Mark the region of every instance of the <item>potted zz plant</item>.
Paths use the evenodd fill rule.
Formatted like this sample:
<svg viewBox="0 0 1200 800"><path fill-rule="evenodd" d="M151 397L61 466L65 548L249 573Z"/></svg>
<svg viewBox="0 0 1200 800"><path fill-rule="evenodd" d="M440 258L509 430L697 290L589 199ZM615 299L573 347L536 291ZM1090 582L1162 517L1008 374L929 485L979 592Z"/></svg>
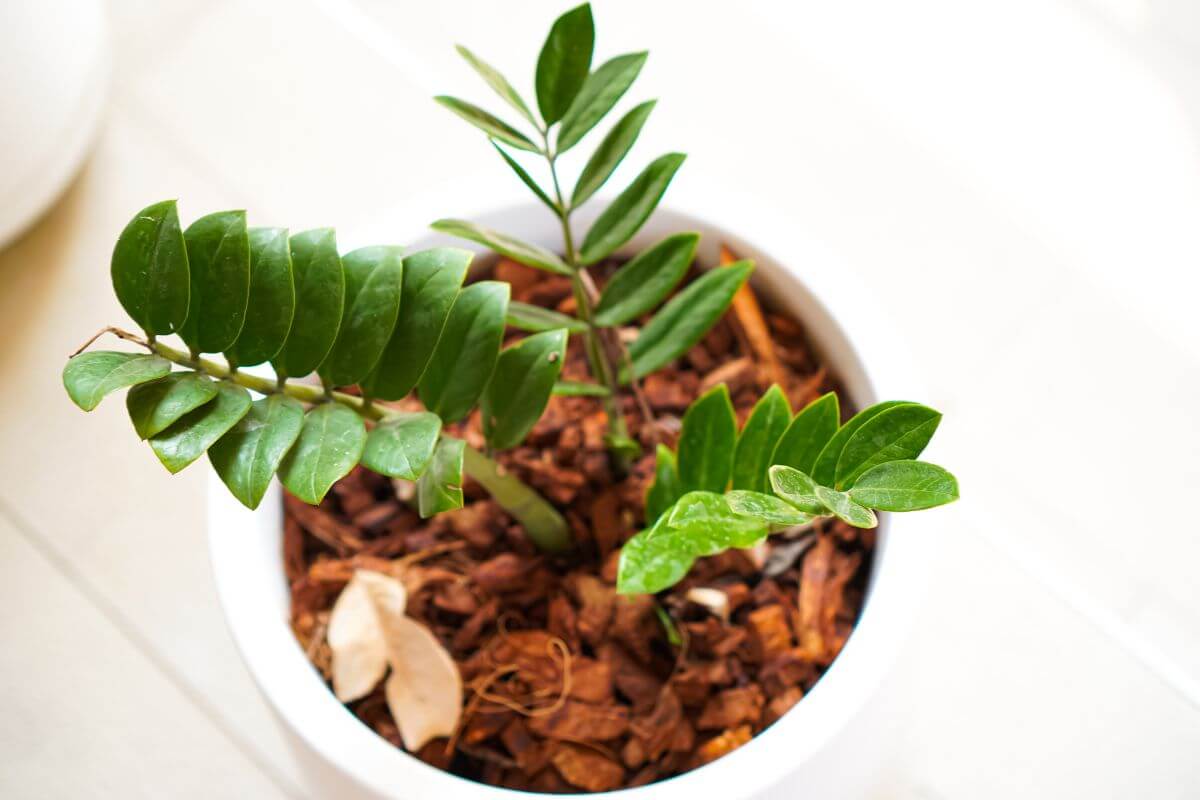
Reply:
<svg viewBox="0 0 1200 800"><path fill-rule="evenodd" d="M105 328L141 351L97 351L86 345L64 367L65 390L84 411L123 387L134 430L172 474L205 456L242 511L220 496L213 499L214 559L231 622L259 683L294 729L352 780L379 793L406 797L495 792L479 784L545 792L609 791L644 785L661 796L719 789L737 797L778 781L840 729L834 690L867 693L849 667L837 685L834 664L882 577L878 512L911 512L956 500L957 482L945 469L917 459L941 421L938 412L914 402L869 403L855 354L825 310L773 262L764 302L748 281L755 266L706 240L676 223L724 235L704 220L656 208L684 156L660 156L601 209L585 208L633 146L655 103L634 105L601 138L567 193L560 174L564 159L616 105L640 73L646 53L622 54L593 68L593 20L585 4L555 21L536 64L536 112L502 76L464 47L458 51L525 124L527 133L468 102L444 96L436 100L479 129L545 210L522 207L489 217L535 234L521 238L476 222L443 218L433 229L486 249L371 246L340 252L333 231L247 227L244 211L209 213L183 228L171 200L142 209L118 237L111 263L114 291L141 333ZM752 739L800 720L770 750ZM720 768L754 749L737 772Z"/></svg>

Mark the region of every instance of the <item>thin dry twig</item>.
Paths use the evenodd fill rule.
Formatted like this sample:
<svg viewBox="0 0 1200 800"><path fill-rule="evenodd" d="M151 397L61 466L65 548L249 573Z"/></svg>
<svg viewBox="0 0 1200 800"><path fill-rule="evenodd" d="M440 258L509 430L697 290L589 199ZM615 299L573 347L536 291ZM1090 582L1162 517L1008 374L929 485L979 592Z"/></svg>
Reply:
<svg viewBox="0 0 1200 800"><path fill-rule="evenodd" d="M121 339L138 344L148 349L152 349L150 342L142 337L114 326L105 326L98 331L68 356L72 358L80 354L106 333L110 333Z"/></svg>

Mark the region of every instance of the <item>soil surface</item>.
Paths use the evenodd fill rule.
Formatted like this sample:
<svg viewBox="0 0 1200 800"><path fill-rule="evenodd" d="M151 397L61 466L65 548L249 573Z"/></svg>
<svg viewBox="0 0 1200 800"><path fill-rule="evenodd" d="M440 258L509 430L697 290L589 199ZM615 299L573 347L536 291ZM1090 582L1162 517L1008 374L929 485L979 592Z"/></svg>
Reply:
<svg viewBox="0 0 1200 800"><path fill-rule="evenodd" d="M359 467L338 484L318 509L286 497L284 556L292 595L292 628L314 663L328 678L329 651L323 637L332 603L357 567L401 574L409 592L408 613L431 628L461 669L464 686L462 726L453 738L433 740L414 755L460 776L495 785L542 792L602 791L649 783L701 766L744 744L798 703L839 653L859 614L876 535L832 520L790 537L772 536L759 548L700 559L685 581L656 597L620 597L613 591L620 545L643 526L643 495L653 474L655 443L674 444L684 408L708 387L726 382L741 422L773 378L780 378L795 410L838 386L812 352L797 320L766 312L777 365L755 352L741 315L732 311L676 364L646 378L640 387L656 419L648 423L632 395L623 399L628 425L645 450L629 476L615 480L603 442L605 420L598 399L556 396L524 444L499 456L500 462L564 510L578 547L568 558L545 558L477 485L467 482L465 508L424 521L405 503L412 489ZM512 283L513 299L574 313L569 280L500 260L492 276ZM348 706L363 722L399 748L403 744L386 707L382 683L373 694ZM589 379L581 340L572 335L563 379ZM482 448L478 412L449 431ZM655 600L673 618L679 644L671 644ZM722 595L729 611L727 620L712 611ZM609 263L596 271L602 278L616 267Z"/></svg>

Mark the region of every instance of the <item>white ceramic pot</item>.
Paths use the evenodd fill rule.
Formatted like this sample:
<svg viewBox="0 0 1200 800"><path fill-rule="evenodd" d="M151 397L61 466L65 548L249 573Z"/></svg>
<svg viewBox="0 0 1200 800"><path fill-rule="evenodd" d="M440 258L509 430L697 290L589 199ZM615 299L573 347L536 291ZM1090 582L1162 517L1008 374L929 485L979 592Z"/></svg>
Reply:
<svg viewBox="0 0 1200 800"><path fill-rule="evenodd" d="M841 655L813 689L779 721L747 745L700 769L651 785L603 795L628 800L670 800L863 796L885 778L889 756L898 750L897 696L881 688L924 587L937 523L933 516L884 517L864 611ZM433 768L393 747L356 719L334 697L305 656L288 627L288 594L282 566L280 493L274 486L257 512L248 512L212 477L209 506L210 545L217 586L232 632L252 675L282 721L312 796L403 798L407 800L489 800L528 795L474 783ZM853 403L862 406L881 398L922 399L868 297L834 258L789 221L776 219L727 191L689 192L683 196L703 198L695 210L676 201L682 192L673 188L669 206L657 212L626 250L633 251L676 231L695 230L703 234L699 258L704 265L714 264L721 241L757 263L753 284L767 301L790 311L803 322L824 361L838 373ZM550 248L558 247L559 228L545 208L532 201L472 214L462 212L462 197L488 197L474 182L469 192L458 192L443 206L423 196L416 212L401 212L340 242L343 247L397 241L394 219L424 221L448 210ZM418 231L411 247L418 249L450 240ZM585 230L590 216L580 213L578 223Z"/></svg>

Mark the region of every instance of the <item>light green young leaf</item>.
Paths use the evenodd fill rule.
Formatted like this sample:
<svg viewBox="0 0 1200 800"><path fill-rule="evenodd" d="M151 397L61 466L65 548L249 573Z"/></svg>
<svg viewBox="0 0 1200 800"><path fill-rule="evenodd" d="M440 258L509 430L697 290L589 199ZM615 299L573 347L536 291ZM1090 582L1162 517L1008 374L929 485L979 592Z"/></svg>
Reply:
<svg viewBox="0 0 1200 800"><path fill-rule="evenodd" d="M524 134L485 110L468 102L449 96L442 95L434 98L437 102L487 134L490 137L522 150L538 153L542 150Z"/></svg>
<svg viewBox="0 0 1200 800"><path fill-rule="evenodd" d="M470 285L461 291L451 311L438 343L419 385L420 397L426 408L437 414L447 423L461 420L473 408L491 377L499 355L510 288L506 282L483 281Z"/></svg>
<svg viewBox="0 0 1200 800"><path fill-rule="evenodd" d="M610 392L605 386L589 382L579 381L560 380L555 383L551 394L558 396L578 396L601 397L609 396Z"/></svg>
<svg viewBox="0 0 1200 800"><path fill-rule="evenodd" d="M617 270L603 290L595 310L595 323L602 326L613 326L625 324L658 305L675 287L684 276L694 257L700 236L696 233L680 233L669 236L641 253Z"/></svg>
<svg viewBox="0 0 1200 800"><path fill-rule="evenodd" d="M889 408L868 420L849 438L839 458L835 473L836 487L842 489L852 486L859 475L876 465L890 461L914 459L922 452L939 425L942 415L933 409L914 403L906 403Z"/></svg>
<svg viewBox="0 0 1200 800"><path fill-rule="evenodd" d="M569 108L564 114L557 138L557 153L564 153L581 140L618 101L637 77L647 57L646 51L615 57L602 65L589 75Z"/></svg>
<svg viewBox="0 0 1200 800"><path fill-rule="evenodd" d="M555 311L538 306L515 301L510 301L506 317L506 323L511 326L529 332L541 332L558 329L566 329L572 333L584 333L587 329L586 324L574 317Z"/></svg>
<svg viewBox="0 0 1200 800"><path fill-rule="evenodd" d="M255 401L245 416L208 450L208 457L215 471L233 495L247 508L256 509L286 455L298 438L304 423L304 408L298 401L283 395L276 394Z"/></svg>
<svg viewBox="0 0 1200 800"><path fill-rule="evenodd" d="M461 508L463 504L462 488L465 441L444 436L438 443L429 467L417 482L418 509L421 517L426 518L442 512Z"/></svg>
<svg viewBox="0 0 1200 800"><path fill-rule="evenodd" d="M278 372L288 376L303 377L316 370L329 353L337 336L343 310L345 280L333 230L328 228L311 230L292 235L289 241L295 283L296 305L293 323L283 349L271 360Z"/></svg>
<svg viewBox="0 0 1200 800"><path fill-rule="evenodd" d="M875 405L861 411L839 428L837 432L822 450L812 470L813 481L829 486L835 483L837 463L848 440L862 425L874 416L892 407L899 405L904 401L887 401Z"/></svg>
<svg viewBox="0 0 1200 800"><path fill-rule="evenodd" d="M64 368L62 376L64 387L72 401L84 411L92 411L106 395L118 389L158 379L170 372L171 364L160 356L112 351L92 351L71 357Z"/></svg>
<svg viewBox="0 0 1200 800"><path fill-rule="evenodd" d="M150 335L163 335L173 333L181 329L188 315L190 290L189 268L185 244L174 199L153 204L140 211L126 226L118 238L111 260L111 279L117 298L130 317Z"/></svg>
<svg viewBox="0 0 1200 800"><path fill-rule="evenodd" d="M301 500L312 505L319 504L334 483L349 473L361 458L367 437L363 421L352 409L340 404L329 401L312 409L306 414L299 436L280 466L279 477L288 491Z"/></svg>
<svg viewBox="0 0 1200 800"><path fill-rule="evenodd" d="M790 405L782 389L777 385L772 385L755 405L738 438L734 453L734 461L732 471L732 488L762 493L767 487L767 469L772 464L771 455L778 441L788 426L791 416Z"/></svg>
<svg viewBox="0 0 1200 800"><path fill-rule="evenodd" d="M770 458L770 464L780 464L792 467L807 474L811 473L819 455L836 433L840 423L840 414L837 394L830 392L812 402L795 416L778 442Z"/></svg>
<svg viewBox="0 0 1200 800"><path fill-rule="evenodd" d="M576 208L581 205L603 186L632 147L656 102L652 100L644 102L627 113L610 131L601 142L584 167L573 191L571 201L571 207Z"/></svg>
<svg viewBox="0 0 1200 800"><path fill-rule="evenodd" d="M849 494L823 486L816 486L817 497L826 508L841 520L853 526L861 528L873 528L877 526L877 518L872 510L854 501Z"/></svg>
<svg viewBox="0 0 1200 800"><path fill-rule="evenodd" d="M640 378L664 366L684 353L700 340L727 310L736 292L749 276L754 267L750 261L740 261L725 267L710 270L672 297L643 328L629 349L634 377ZM626 383L629 379L628 371L622 371L622 381Z"/></svg>
<svg viewBox="0 0 1200 800"><path fill-rule="evenodd" d="M737 429L736 418L726 384L720 384L704 394L689 407L684 416L677 450L679 474L682 487L687 491L700 490L723 493L730 479Z"/></svg>
<svg viewBox="0 0 1200 800"><path fill-rule="evenodd" d="M399 315L391 337L376 367L363 385L364 391L371 396L386 400L397 400L405 396L416 386L427 366L464 279L473 254L466 249L439 247L415 253L404 258L402 296Z"/></svg>
<svg viewBox="0 0 1200 800"><path fill-rule="evenodd" d="M545 124L549 126L558 121L571 105L587 77L590 69L594 43L594 26L590 5L585 3L565 13L555 21L538 57L535 81L538 106Z"/></svg>
<svg viewBox="0 0 1200 800"><path fill-rule="evenodd" d="M665 513L652 528L640 532L628 540L621 548L618 564L617 593L622 594L654 594L677 583L688 573L697 558L680 540L686 532L668 528Z"/></svg>
<svg viewBox="0 0 1200 800"><path fill-rule="evenodd" d="M393 246L372 246L355 250L342 257L345 285L343 312L337 338L329 354L319 369L322 378L330 385L341 386L354 384L367 377L378 362L393 333L401 303L403 265L402 248Z"/></svg>
<svg viewBox="0 0 1200 800"><path fill-rule="evenodd" d="M783 465L772 465L768 471L771 487L776 495L806 514L819 515L828 514L827 510L817 494L817 486L809 476L799 470Z"/></svg>
<svg viewBox="0 0 1200 800"><path fill-rule="evenodd" d="M164 430L186 414L207 403L215 397L218 391L217 384L208 378L195 372L176 372L154 381L135 385L126 396L127 410L139 438L146 439Z"/></svg>
<svg viewBox="0 0 1200 800"><path fill-rule="evenodd" d="M687 532L682 540L695 556L713 555L731 548L746 548L754 545L766 535L766 527L763 521L736 514L728 504L723 494L705 491L692 491L685 494L676 502L668 515L668 527Z"/></svg>
<svg viewBox="0 0 1200 800"><path fill-rule="evenodd" d="M478 57L463 45L457 45L456 50L475 70L494 91L512 107L519 112L533 125L538 125L532 113L520 95L504 77L501 73Z"/></svg>
<svg viewBox="0 0 1200 800"><path fill-rule="evenodd" d="M544 411L565 359L568 334L563 328L528 336L501 352L495 369L481 399L482 424L485 437L492 449L503 450L516 446L523 440Z"/></svg>
<svg viewBox="0 0 1200 800"><path fill-rule="evenodd" d="M539 246L524 242L505 234L468 221L453 219L441 219L430 225L434 230L476 242L520 263L561 275L572 275L572 270L557 255Z"/></svg>
<svg viewBox="0 0 1200 800"><path fill-rule="evenodd" d="M790 526L806 524L812 521L813 517L801 511L778 497L756 491L733 490L725 495L726 502L734 513L758 519L776 525Z"/></svg>
<svg viewBox="0 0 1200 800"><path fill-rule="evenodd" d="M434 414L427 412L393 414L376 426L368 435L362 458L363 465L376 472L391 477L414 481L420 478L430 464L441 430L441 420Z"/></svg>
<svg viewBox="0 0 1200 800"><path fill-rule="evenodd" d="M231 362L239 366L249 366L264 363L272 358L282 349L292 325L296 300L287 230L283 228L251 228L248 232L250 255L250 274L249 297L245 322L237 341L227 355Z"/></svg>
<svg viewBox="0 0 1200 800"><path fill-rule="evenodd" d="M885 511L903 512L932 508L958 499L958 485L954 476L939 466L915 460L897 460L880 464L862 473L848 493L851 499L864 506Z"/></svg>
<svg viewBox="0 0 1200 800"><path fill-rule="evenodd" d="M250 281L250 256L245 211L215 212L198 219L184 231L190 275L190 302L188 316L179 333L190 348L202 353L224 352L235 343L243 326L248 302Z"/></svg>
<svg viewBox="0 0 1200 800"><path fill-rule="evenodd" d="M675 173L686 158L685 154L671 153L652 161L617 198L597 218L584 238L580 253L582 264L593 264L610 255L636 234L657 206Z"/></svg>
<svg viewBox="0 0 1200 800"><path fill-rule="evenodd" d="M647 490L645 500L645 517L647 524L652 524L678 500L684 493L679 477L675 455L666 445L658 444L656 451L655 479Z"/></svg>
<svg viewBox="0 0 1200 800"><path fill-rule="evenodd" d="M177 473L192 463L211 447L248 412L251 406L251 396L242 387L222 381L218 386L218 393L214 399L185 415L164 430L149 439L152 450L164 466L172 473Z"/></svg>
<svg viewBox="0 0 1200 800"><path fill-rule="evenodd" d="M520 163L513 158L492 139L493 146L521 181L555 214L560 213L557 203L551 199L536 181L529 174Z"/></svg>

